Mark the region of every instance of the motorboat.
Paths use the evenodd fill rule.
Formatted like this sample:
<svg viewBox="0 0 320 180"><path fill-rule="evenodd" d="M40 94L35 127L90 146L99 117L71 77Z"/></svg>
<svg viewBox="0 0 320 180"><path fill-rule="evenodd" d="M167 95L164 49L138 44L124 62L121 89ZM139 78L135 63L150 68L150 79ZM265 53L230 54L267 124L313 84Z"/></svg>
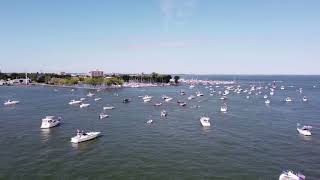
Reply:
<svg viewBox="0 0 320 180"><path fill-rule="evenodd" d="M210 118L206 116L204 116L200 118L200 121L203 127L210 127L211 126L210 122Z"/></svg>
<svg viewBox="0 0 320 180"><path fill-rule="evenodd" d="M169 97L164 100L167 102L168 102L172 100L174 98Z"/></svg>
<svg viewBox="0 0 320 180"><path fill-rule="evenodd" d="M82 103L81 105L80 103L80 108L84 108L90 106L90 104Z"/></svg>
<svg viewBox="0 0 320 180"><path fill-rule="evenodd" d="M219 99L224 100L228 99L227 98L226 96L223 96Z"/></svg>
<svg viewBox="0 0 320 180"><path fill-rule="evenodd" d="M126 98L123 100L123 103L129 103L130 101L130 99Z"/></svg>
<svg viewBox="0 0 320 180"><path fill-rule="evenodd" d="M147 124L149 124L153 123L153 120L151 119L147 121Z"/></svg>
<svg viewBox="0 0 320 180"><path fill-rule="evenodd" d="M154 104L154 106L161 106L162 104L162 102Z"/></svg>
<svg viewBox="0 0 320 180"><path fill-rule="evenodd" d="M154 97L150 96L147 95L142 98L144 100L149 100L150 98L150 100Z"/></svg>
<svg viewBox="0 0 320 180"><path fill-rule="evenodd" d="M91 140L97 137L102 133L100 132L86 132L88 133L78 131L77 135L71 138L71 142L74 143L78 143L86 141Z"/></svg>
<svg viewBox="0 0 320 180"><path fill-rule="evenodd" d="M288 170L289 171L283 171L281 175L279 176L279 180L305 180L305 176L303 174L299 173L297 174L292 171Z"/></svg>
<svg viewBox="0 0 320 180"><path fill-rule="evenodd" d="M189 89L193 89L195 86L194 85L190 85L189 88Z"/></svg>
<svg viewBox="0 0 320 180"><path fill-rule="evenodd" d="M304 101L302 102L307 102L308 100L306 96L304 96L302 100Z"/></svg>
<svg viewBox="0 0 320 180"><path fill-rule="evenodd" d="M183 91L180 91L180 95L182 95L182 96L187 94Z"/></svg>
<svg viewBox="0 0 320 180"><path fill-rule="evenodd" d="M162 118L163 117L166 117L167 116L167 112L164 110L162 110L160 114Z"/></svg>
<svg viewBox="0 0 320 180"><path fill-rule="evenodd" d="M42 129L54 127L60 124L61 118L61 117L50 116L46 116L43 120L42 118L42 123L40 128L42 128Z"/></svg>
<svg viewBox="0 0 320 180"><path fill-rule="evenodd" d="M69 105L79 104L83 102L80 100L71 100L69 103Z"/></svg>
<svg viewBox="0 0 320 180"><path fill-rule="evenodd" d="M191 95L188 97L188 100L191 100L195 98L195 96Z"/></svg>
<svg viewBox="0 0 320 180"><path fill-rule="evenodd" d="M266 95L264 95L264 99L267 99L269 97Z"/></svg>
<svg viewBox="0 0 320 180"><path fill-rule="evenodd" d="M178 101L178 104L183 107L187 105L186 102L182 102Z"/></svg>
<svg viewBox="0 0 320 180"><path fill-rule="evenodd" d="M106 106L102 108L104 109L102 110L111 110L116 108L113 106Z"/></svg>
<svg viewBox="0 0 320 180"><path fill-rule="evenodd" d="M270 95L273 96L274 95L274 91L270 91Z"/></svg>
<svg viewBox="0 0 320 180"><path fill-rule="evenodd" d="M5 106L10 105L14 105L19 103L21 101L10 100L6 100L8 101L4 102L4 105L7 105Z"/></svg>
<svg viewBox="0 0 320 180"><path fill-rule="evenodd" d="M286 88L283 86L281 86L280 89L283 90Z"/></svg>
<svg viewBox="0 0 320 180"><path fill-rule="evenodd" d="M198 91L196 94L197 97L204 96L204 94Z"/></svg>
<svg viewBox="0 0 320 180"><path fill-rule="evenodd" d="M110 116L104 113L100 113L99 118L102 119L109 117Z"/></svg>
<svg viewBox="0 0 320 180"><path fill-rule="evenodd" d="M220 111L223 112L227 112L228 108L226 104L225 104L221 106Z"/></svg>
<svg viewBox="0 0 320 180"><path fill-rule="evenodd" d="M80 101L83 101L87 98L80 98Z"/></svg>
<svg viewBox="0 0 320 180"><path fill-rule="evenodd" d="M103 98L96 98L93 100L98 101L102 99Z"/></svg>
<svg viewBox="0 0 320 180"><path fill-rule="evenodd" d="M292 99L289 97L288 97L284 100L287 102L292 102Z"/></svg>
<svg viewBox="0 0 320 180"><path fill-rule="evenodd" d="M299 125L298 123L297 131L301 134L305 136L311 136L311 134L312 126L305 126L299 127Z"/></svg>
<svg viewBox="0 0 320 180"><path fill-rule="evenodd" d="M143 99L144 102L150 102L152 100L150 99Z"/></svg>
<svg viewBox="0 0 320 180"><path fill-rule="evenodd" d="M268 99L265 101L265 104L270 104L271 101Z"/></svg>
<svg viewBox="0 0 320 180"><path fill-rule="evenodd" d="M96 95L90 92L86 95L89 97L92 97Z"/></svg>

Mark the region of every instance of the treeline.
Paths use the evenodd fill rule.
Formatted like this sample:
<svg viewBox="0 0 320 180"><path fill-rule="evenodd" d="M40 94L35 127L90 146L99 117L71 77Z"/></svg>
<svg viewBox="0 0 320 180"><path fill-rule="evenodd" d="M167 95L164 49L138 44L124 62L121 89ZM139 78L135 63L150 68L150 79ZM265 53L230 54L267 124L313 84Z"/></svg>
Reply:
<svg viewBox="0 0 320 180"><path fill-rule="evenodd" d="M155 73L149 74L131 75L120 75L121 78L126 82L132 81L144 83L169 83L172 78L172 76L170 75L164 75L160 74L153 72ZM178 77L174 77L178 79L180 78Z"/></svg>
<svg viewBox="0 0 320 180"><path fill-rule="evenodd" d="M109 86L114 85L123 85L123 83L131 81L145 83L169 83L172 77L171 75L160 74L156 73L148 74L130 75L126 74L120 75L111 75L111 77L96 77L76 76L72 76L68 74L64 75L61 75L53 73L40 73L28 73L27 76L32 82L49 84L56 85L69 85L86 84L95 86L100 85L105 85ZM26 77L26 73L0 73L0 79L6 80L11 79L22 79ZM175 83L177 83L180 77L178 76L174 76Z"/></svg>

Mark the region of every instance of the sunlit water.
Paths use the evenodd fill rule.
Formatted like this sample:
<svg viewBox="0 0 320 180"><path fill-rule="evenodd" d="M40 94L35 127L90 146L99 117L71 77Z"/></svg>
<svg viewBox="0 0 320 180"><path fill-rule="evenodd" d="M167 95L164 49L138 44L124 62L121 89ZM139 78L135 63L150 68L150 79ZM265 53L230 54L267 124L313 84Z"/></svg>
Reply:
<svg viewBox="0 0 320 180"><path fill-rule="evenodd" d="M0 102L10 99L21 100L19 105L6 107L1 104L0 111L0 179L157 179L231 179L260 180L278 179L282 170L290 169L301 172L306 175L307 179L320 179L320 76L294 76L290 77L246 76L208 76L196 78L212 79L237 80L244 89L248 84L265 85L275 80L283 80L281 84L286 86L285 90L276 90L275 95L270 98L271 102L269 106L265 105L263 96L267 91L258 96L252 95L250 99L246 99L246 94L240 94L230 93L228 101L229 108L227 113L220 113L220 107L222 103L218 95L209 96L209 90L202 85L190 90L187 86L110 90L97 93L95 97L102 97L101 101L94 102L94 98L86 97L88 90L79 89L72 92L67 88L58 88L58 92L54 92L54 88L34 86L28 87L0 87ZM89 131L101 131L103 136L91 141L85 142L77 145L70 143L70 138L75 135L77 129L83 129ZM41 120L46 115L62 116L63 120L60 126L47 130L40 130ZM299 135L296 129L296 123L305 124L313 126L313 135L307 138ZM85 102L91 103L90 107L81 109L77 106L67 105L71 99L79 99L86 96ZM98 117L102 110L107 104L114 105L116 109L107 111L110 117L102 120ZM200 117L206 113L211 119L211 128L203 128L199 121ZM170 102L160 107L153 106L156 102L160 102L162 94L175 98ZM206 95L188 102L187 97L191 94L195 94L198 89ZM142 99L138 97L147 94L154 97L151 103L143 103ZM186 107L177 106L176 100L182 100L188 103ZM168 117L160 118L160 112L164 108L168 113ZM125 104L121 103L123 98L132 98L132 102ZM294 99L292 103L285 103L286 96L290 96ZM187 96L179 96L180 89L186 90ZM309 102L302 102L303 94L309 98ZM145 124L150 119L154 119L154 124ZM304 91L302 95L297 90L300 86ZM198 104L201 108L195 109L190 107Z"/></svg>

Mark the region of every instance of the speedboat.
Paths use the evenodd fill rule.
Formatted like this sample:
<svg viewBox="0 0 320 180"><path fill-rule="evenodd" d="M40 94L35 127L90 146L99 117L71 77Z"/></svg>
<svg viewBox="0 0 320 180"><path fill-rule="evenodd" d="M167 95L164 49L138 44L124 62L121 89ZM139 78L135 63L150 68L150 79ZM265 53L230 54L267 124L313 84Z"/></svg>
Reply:
<svg viewBox="0 0 320 180"><path fill-rule="evenodd" d="M226 104L225 104L221 106L220 111L223 112L227 112L228 108Z"/></svg>
<svg viewBox="0 0 320 180"><path fill-rule="evenodd" d="M61 119L59 116L58 118L54 116L46 116L43 120L42 118L42 123L40 128L49 128L59 125L59 124L61 120Z"/></svg>
<svg viewBox="0 0 320 180"><path fill-rule="evenodd" d="M129 103L131 101L127 98L126 97L123 101L123 103Z"/></svg>
<svg viewBox="0 0 320 180"><path fill-rule="evenodd" d="M69 105L79 104L83 102L80 100L71 100L69 103Z"/></svg>
<svg viewBox="0 0 320 180"><path fill-rule="evenodd" d="M144 102L150 102L152 100L150 99L143 99Z"/></svg>
<svg viewBox="0 0 320 180"><path fill-rule="evenodd" d="M305 126L301 127L297 127L297 131L301 134L305 136L311 136L311 134L312 126Z"/></svg>
<svg viewBox="0 0 320 180"><path fill-rule="evenodd" d="M162 110L160 115L162 116L160 117L166 117L167 116L167 112L164 110Z"/></svg>
<svg viewBox="0 0 320 180"><path fill-rule="evenodd" d="M273 96L274 95L274 91L270 91L270 95Z"/></svg>
<svg viewBox="0 0 320 180"><path fill-rule="evenodd" d="M304 101L302 102L307 102L308 100L306 96L304 96L302 100Z"/></svg>
<svg viewBox="0 0 320 180"><path fill-rule="evenodd" d="M264 99L267 99L269 97L266 95L264 95Z"/></svg>
<svg viewBox="0 0 320 180"><path fill-rule="evenodd" d="M304 175L300 173L296 174L292 171L288 170L289 171L283 171L281 175L279 176L279 180L305 180L305 176Z"/></svg>
<svg viewBox="0 0 320 180"><path fill-rule="evenodd" d="M172 100L174 98L169 97L164 100L167 102L168 102Z"/></svg>
<svg viewBox="0 0 320 180"><path fill-rule="evenodd" d="M78 143L86 141L91 140L97 137L102 133L100 132L87 132L87 133L78 131L77 135L71 138L71 142L74 143Z"/></svg>
<svg viewBox="0 0 320 180"><path fill-rule="evenodd" d="M180 95L185 95L187 94L183 91L180 91Z"/></svg>
<svg viewBox="0 0 320 180"><path fill-rule="evenodd" d="M90 104L82 103L81 105L80 103L80 108L84 108L90 106Z"/></svg>
<svg viewBox="0 0 320 180"><path fill-rule="evenodd" d="M202 93L198 91L197 94L196 92L197 97L204 96L204 94L202 94Z"/></svg>
<svg viewBox="0 0 320 180"><path fill-rule="evenodd" d="M265 102L265 104L270 104L270 100L267 99Z"/></svg>
<svg viewBox="0 0 320 180"><path fill-rule="evenodd" d="M191 95L188 97L188 100L191 100L195 98L195 96Z"/></svg>
<svg viewBox="0 0 320 180"><path fill-rule="evenodd" d="M80 101L83 101L87 98L80 98Z"/></svg>
<svg viewBox="0 0 320 180"><path fill-rule="evenodd" d="M149 96L147 95L145 96L141 99L146 100L150 99L151 101L152 97L153 96Z"/></svg>
<svg viewBox="0 0 320 180"><path fill-rule="evenodd" d="M211 126L210 122L210 118L208 117L204 116L200 118L200 121L203 127L210 127Z"/></svg>
<svg viewBox="0 0 320 180"><path fill-rule="evenodd" d="M153 123L153 120L151 119L147 121L147 124L149 124Z"/></svg>
<svg viewBox="0 0 320 180"><path fill-rule="evenodd" d="M180 106L184 107L184 106L188 105L184 102L178 102Z"/></svg>
<svg viewBox="0 0 320 180"><path fill-rule="evenodd" d="M227 98L226 96L223 96L219 99L224 100L228 99Z"/></svg>
<svg viewBox="0 0 320 180"><path fill-rule="evenodd" d="M162 104L162 102L154 104L154 106L161 106Z"/></svg>
<svg viewBox="0 0 320 180"><path fill-rule="evenodd" d="M86 95L89 97L94 97L92 96L96 95L90 92Z"/></svg>
<svg viewBox="0 0 320 180"><path fill-rule="evenodd" d="M283 86L281 86L280 89L283 90L286 88Z"/></svg>
<svg viewBox="0 0 320 180"><path fill-rule="evenodd" d="M292 102L292 99L289 97L287 97L285 101L288 102Z"/></svg>
<svg viewBox="0 0 320 180"><path fill-rule="evenodd" d="M3 104L7 106L8 105L14 105L19 103L19 101L9 100L8 100Z"/></svg>
<svg viewBox="0 0 320 180"><path fill-rule="evenodd" d="M103 98L96 98L93 100L98 101L102 99Z"/></svg>
<svg viewBox="0 0 320 180"><path fill-rule="evenodd" d="M115 108L114 106L107 106L103 107L103 110L111 110Z"/></svg>
<svg viewBox="0 0 320 180"><path fill-rule="evenodd" d="M102 119L109 117L110 116L104 113L100 113L99 118Z"/></svg>

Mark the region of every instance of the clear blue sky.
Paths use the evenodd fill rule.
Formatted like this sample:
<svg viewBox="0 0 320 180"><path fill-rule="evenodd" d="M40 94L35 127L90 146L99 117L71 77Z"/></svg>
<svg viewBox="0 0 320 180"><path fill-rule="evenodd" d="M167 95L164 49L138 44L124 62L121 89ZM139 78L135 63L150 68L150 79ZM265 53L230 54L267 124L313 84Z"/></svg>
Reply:
<svg viewBox="0 0 320 180"><path fill-rule="evenodd" d="M144 72L177 73L226 74L320 74L320 0L224 0L78 0L1 0L0 5L0 70L5 72L22 71L34 72L38 71L51 72L87 72L93 69L99 69L109 72Z"/></svg>

